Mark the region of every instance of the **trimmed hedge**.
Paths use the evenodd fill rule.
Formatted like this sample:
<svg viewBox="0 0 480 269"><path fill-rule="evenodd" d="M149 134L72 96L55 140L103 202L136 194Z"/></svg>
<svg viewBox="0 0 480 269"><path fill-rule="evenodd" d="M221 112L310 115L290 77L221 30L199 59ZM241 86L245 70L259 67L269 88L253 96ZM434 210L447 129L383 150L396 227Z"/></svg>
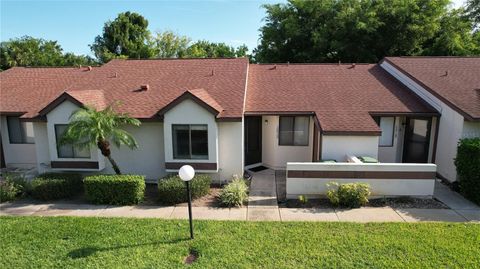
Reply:
<svg viewBox="0 0 480 269"><path fill-rule="evenodd" d="M458 144L457 155L455 159L455 163L459 180L460 190L463 194L466 197L475 203L480 204L480 138L475 138L461 139Z"/></svg>
<svg viewBox="0 0 480 269"><path fill-rule="evenodd" d="M30 183L26 180L24 178L21 174L13 173L4 173L0 182L0 202L4 202L14 200L21 196L25 196L30 190Z"/></svg>
<svg viewBox="0 0 480 269"><path fill-rule="evenodd" d="M178 175L174 175L166 178L160 179L158 183L159 201L165 204L176 204L180 203L187 202L187 196L185 183L180 179ZM211 177L207 175L203 174L198 174L191 180L190 184L192 199L195 199L206 195L209 193L211 182Z"/></svg>
<svg viewBox="0 0 480 269"><path fill-rule="evenodd" d="M127 205L137 204L143 200L145 189L145 181L144 176L136 175L93 175L85 178L84 181L85 192L87 200L95 204Z"/></svg>
<svg viewBox="0 0 480 269"><path fill-rule="evenodd" d="M57 199L68 198L80 193L83 188L82 179L82 175L74 173L45 173L38 176L32 181L31 188L31 193L34 198L42 200L53 200Z"/></svg>

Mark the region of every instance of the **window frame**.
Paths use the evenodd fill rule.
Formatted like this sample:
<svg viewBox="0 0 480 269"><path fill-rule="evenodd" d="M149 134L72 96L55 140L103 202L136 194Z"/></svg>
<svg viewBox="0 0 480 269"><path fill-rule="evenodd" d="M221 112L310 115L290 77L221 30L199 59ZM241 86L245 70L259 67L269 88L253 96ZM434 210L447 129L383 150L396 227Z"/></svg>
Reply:
<svg viewBox="0 0 480 269"><path fill-rule="evenodd" d="M278 139L278 145L281 146L309 146L310 132L310 117L308 116L279 116L279 120ZM281 134L282 126L282 118L293 118L291 129L293 133L295 129L295 122L297 118L300 118L298 117L307 118L307 131L306 144L303 144L295 143L295 135L292 135L292 139L291 143L282 143L280 138Z"/></svg>
<svg viewBox="0 0 480 269"><path fill-rule="evenodd" d="M64 126L68 126L68 124L54 124L55 143L56 144L57 156L58 159L91 159L91 152L89 149L89 156L87 157L80 156L76 156L76 152L75 147L73 144L69 144L63 145L61 146L71 146L72 148L72 153L73 153L72 157L68 157L60 156L60 146L58 142L60 137L58 137L57 131L57 127Z"/></svg>
<svg viewBox="0 0 480 269"><path fill-rule="evenodd" d="M21 121L19 116L6 116L6 122L8 131L9 143L12 144L35 144L35 141L31 142L29 142L27 141L27 137L25 137L26 130L25 129L22 121ZM12 131L10 127L9 119L11 119L14 118L18 119L18 121L20 128L20 142L12 142Z"/></svg>
<svg viewBox="0 0 480 269"><path fill-rule="evenodd" d="M174 160L208 160L209 158L209 137L208 124L173 124L171 125L172 133L172 156ZM207 154L204 156L200 158L194 158L192 152L192 126L198 126L205 127L206 134L207 140L206 139L207 147ZM189 151L189 156L187 157L180 157L176 154L176 150L175 148L176 144L173 142L177 139L175 139L175 127L179 126L178 127L182 126L184 127L188 127L188 135L189 139L188 143ZM198 156L200 155L196 155L194 156Z"/></svg>
<svg viewBox="0 0 480 269"><path fill-rule="evenodd" d="M374 116L373 118L376 123L381 130L381 118L393 118L392 133L391 137L390 138L390 143L386 145L382 145L380 144L381 140L381 134L379 137L379 147L393 147L394 145L394 140L396 128L396 117L394 116ZM382 129L382 133L383 135L383 131Z"/></svg>

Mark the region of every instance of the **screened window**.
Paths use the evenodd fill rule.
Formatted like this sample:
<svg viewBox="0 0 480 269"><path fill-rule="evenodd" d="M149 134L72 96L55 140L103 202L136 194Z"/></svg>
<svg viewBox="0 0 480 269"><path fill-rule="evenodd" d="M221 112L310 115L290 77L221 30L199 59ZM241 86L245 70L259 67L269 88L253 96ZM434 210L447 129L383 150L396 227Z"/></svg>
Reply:
<svg viewBox="0 0 480 269"><path fill-rule="evenodd" d="M10 144L33 144L34 142L33 128L33 124L29 122L22 122L19 117L7 116L7 125L9 137Z"/></svg>
<svg viewBox="0 0 480 269"><path fill-rule="evenodd" d="M382 133L379 139L379 146L385 147L389 147L393 146L394 132L395 121L395 117L374 117L374 119L377 124L381 129Z"/></svg>
<svg viewBox="0 0 480 269"><path fill-rule="evenodd" d="M53 127L55 127L55 133L57 148L57 154L58 158L90 158L90 150L87 148L82 149L73 145L69 144L60 145L60 140L63 134L66 130L68 126L69 125L63 124L57 124Z"/></svg>
<svg viewBox="0 0 480 269"><path fill-rule="evenodd" d="M279 136L279 145L302 146L307 146L309 141L309 117L299 116L295 117L287 116L280 117Z"/></svg>
<svg viewBox="0 0 480 269"><path fill-rule="evenodd" d="M174 159L208 159L208 130L207 125L172 125L173 149L173 155Z"/></svg>

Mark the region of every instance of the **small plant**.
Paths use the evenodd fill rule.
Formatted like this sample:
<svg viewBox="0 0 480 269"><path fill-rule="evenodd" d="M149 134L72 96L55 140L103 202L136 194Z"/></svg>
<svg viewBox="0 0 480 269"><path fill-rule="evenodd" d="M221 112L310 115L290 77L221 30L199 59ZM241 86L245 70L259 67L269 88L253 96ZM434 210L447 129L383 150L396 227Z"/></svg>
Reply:
<svg viewBox="0 0 480 269"><path fill-rule="evenodd" d="M30 190L30 185L28 181L24 179L22 175L14 173L6 173L2 175L3 179L0 182L0 202L4 202L13 200L19 197L26 195Z"/></svg>
<svg viewBox="0 0 480 269"><path fill-rule="evenodd" d="M368 184L364 183L354 183L340 184L336 182L331 182L327 184L328 189L327 196L331 203L336 206L341 206L353 208L357 208L365 205L368 201L368 197L370 194L370 188Z"/></svg>
<svg viewBox="0 0 480 269"><path fill-rule="evenodd" d="M92 175L94 176L89 176L84 179L85 191L86 196L89 201L95 204L128 205L133 204L137 204L143 200L145 189L145 180L143 176L137 175Z"/></svg>
<svg viewBox="0 0 480 269"><path fill-rule="evenodd" d="M33 197L37 199L46 200L52 200L72 197L73 196L79 193L83 190L82 177L80 174L70 173L44 173L35 178L32 182L32 188L31 192Z"/></svg>
<svg viewBox="0 0 480 269"><path fill-rule="evenodd" d="M232 181L222 188L218 198L221 203L222 204L229 207L239 207L243 205L248 199L248 187L244 179L237 176L234 176Z"/></svg>
<svg viewBox="0 0 480 269"><path fill-rule="evenodd" d="M172 175L165 178L159 180L158 185L159 202L166 204L175 204L182 203L187 201L187 196L185 183L180 179L178 175ZM191 193L192 199L195 199L204 196L208 194L210 190L211 180L211 176L204 174L197 174L190 182Z"/></svg>
<svg viewBox="0 0 480 269"><path fill-rule="evenodd" d="M299 202L304 205L308 203L308 197L305 195L299 195L298 198Z"/></svg>

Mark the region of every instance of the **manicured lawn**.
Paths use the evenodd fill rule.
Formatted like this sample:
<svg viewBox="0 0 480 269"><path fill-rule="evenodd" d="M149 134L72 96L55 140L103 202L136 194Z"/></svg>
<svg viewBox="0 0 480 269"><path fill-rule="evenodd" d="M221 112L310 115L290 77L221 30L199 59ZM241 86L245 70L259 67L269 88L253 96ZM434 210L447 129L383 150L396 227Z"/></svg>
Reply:
<svg viewBox="0 0 480 269"><path fill-rule="evenodd" d="M152 268L172 268L185 267L183 262L190 249L196 250L200 258L189 267L196 268L379 268L476 268L480 265L480 225L470 224L427 223L417 224L398 223L384 224L324 223L241 222L195 221L196 240L188 240L188 221L149 219L56 217L0 217L0 268Z"/></svg>

